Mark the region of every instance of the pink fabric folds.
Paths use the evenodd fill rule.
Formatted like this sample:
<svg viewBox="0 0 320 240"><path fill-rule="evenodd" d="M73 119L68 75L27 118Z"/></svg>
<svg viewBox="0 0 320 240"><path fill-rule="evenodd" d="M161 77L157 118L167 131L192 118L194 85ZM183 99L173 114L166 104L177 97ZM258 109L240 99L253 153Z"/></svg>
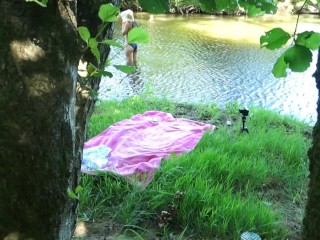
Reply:
<svg viewBox="0 0 320 240"><path fill-rule="evenodd" d="M157 111L148 111L143 114L136 115L131 118L119 122L112 125L98 135L87 141L84 145L84 149L102 145L111 148L111 153L108 161L105 167L99 170L106 171L110 171L125 176L132 176L142 174L146 174L144 181L149 182L153 176L154 170L159 168L161 163L161 159L168 157L171 153L180 154L191 151L197 144L206 130L214 130L216 126L181 118L175 118L169 113Z"/></svg>

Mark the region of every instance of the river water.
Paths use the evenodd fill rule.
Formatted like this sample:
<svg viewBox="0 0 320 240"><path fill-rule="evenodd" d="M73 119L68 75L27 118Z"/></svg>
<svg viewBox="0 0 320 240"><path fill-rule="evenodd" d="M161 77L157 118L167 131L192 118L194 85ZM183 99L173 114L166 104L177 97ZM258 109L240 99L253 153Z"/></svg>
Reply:
<svg viewBox="0 0 320 240"><path fill-rule="evenodd" d="M317 51L313 56L313 62L307 71L303 73L296 73L288 72L288 76L277 80L271 73L273 64L285 49L272 51L259 48L259 37L274 27L281 27L290 33L294 32L296 24L296 16L267 16L256 18L250 18L242 16L174 15L152 15L144 13L140 13L136 15L138 23L148 31L150 39L149 44L139 45L138 58L139 65L136 73L128 75L118 71L112 66L106 68L114 74L113 78L103 78L99 90L100 99L115 99L120 100L147 91L156 96L165 97L175 102L216 104L220 107L224 107L227 102L238 102L242 107L259 106L292 116L313 125L316 120L316 104L318 97L315 80L312 76L316 68ZM311 30L320 32L320 20L319 16L303 15L300 19L297 31ZM112 49L111 64L125 64L124 50ZM119 43L123 43L123 38L120 34L120 22L117 22L114 37Z"/></svg>

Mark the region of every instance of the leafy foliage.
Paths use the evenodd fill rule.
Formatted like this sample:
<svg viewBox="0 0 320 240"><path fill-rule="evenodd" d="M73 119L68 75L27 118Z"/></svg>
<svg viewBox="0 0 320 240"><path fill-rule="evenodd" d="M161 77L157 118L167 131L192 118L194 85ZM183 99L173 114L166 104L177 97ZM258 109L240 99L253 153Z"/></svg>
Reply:
<svg viewBox="0 0 320 240"><path fill-rule="evenodd" d="M318 50L320 46L320 33L305 31L307 32L300 33L297 35L296 44L299 45L304 46L312 50Z"/></svg>
<svg viewBox="0 0 320 240"><path fill-rule="evenodd" d="M82 40L86 42L88 48L89 46L90 50L97 60L99 63L100 61L100 53L98 47L99 43L107 44L119 47L119 43L118 45L115 41L109 40L104 40L101 42L97 42L97 37L102 33L100 32L96 35L98 36L92 37L88 28L84 26L79 26L78 29L79 34ZM116 15L120 12L119 8L110 3L106 4L104 4L100 6L98 15L99 17L102 21L104 25L101 29L105 29L103 28L110 22L114 22L116 19Z"/></svg>
<svg viewBox="0 0 320 240"><path fill-rule="evenodd" d="M289 63L289 68L293 71L298 72L302 72L306 70L309 67L312 60L312 55L311 50L303 46L295 45L285 51L284 57L284 61L288 63Z"/></svg>
<svg viewBox="0 0 320 240"><path fill-rule="evenodd" d="M260 37L260 46L272 50L280 48L284 46L292 36L293 42L292 46L285 51L278 59L273 68L272 72L274 76L279 78L287 76L287 68L295 72L303 72L308 69L312 60L312 54L311 50L318 50L320 47L320 33L312 31L305 31L301 33L296 33L297 29L297 24L293 36L286 32L280 28L275 28L269 31L263 36ZM302 7L308 2L305 1Z"/></svg>
<svg viewBox="0 0 320 240"><path fill-rule="evenodd" d="M68 193L69 198L74 199L78 199L78 197L72 190L68 188L67 191L67 195Z"/></svg>
<svg viewBox="0 0 320 240"><path fill-rule="evenodd" d="M106 39L101 42L101 43L110 45L115 47L122 48L123 48L122 45L117 42L113 40L107 39Z"/></svg>
<svg viewBox="0 0 320 240"><path fill-rule="evenodd" d="M238 2L235 0L227 0L223 1L216 1L216 7L219 12L222 11L229 12L227 13L232 12L236 9L237 9L238 5Z"/></svg>
<svg viewBox="0 0 320 240"><path fill-rule="evenodd" d="M260 10L262 9L255 7L257 6L245 4L244 7L245 11L246 10L248 14L248 16L254 17L256 16L260 16L266 13Z"/></svg>
<svg viewBox="0 0 320 240"><path fill-rule="evenodd" d="M238 0L240 1L234 0L198 0L197 2L200 6L201 10L207 13L221 12L222 11L228 12L232 12L238 8L238 5L242 7L247 11L249 16L255 16L260 15L264 13L275 13L277 9L275 3L271 0ZM163 13L169 11L169 0L139 0L139 3L144 10L151 13Z"/></svg>
<svg viewBox="0 0 320 240"><path fill-rule="evenodd" d="M287 42L290 38L290 35L282 29L280 28L275 28L265 33L265 35L260 37L260 43L261 47L266 47L267 49L274 50L280 48L287 43Z"/></svg>
<svg viewBox="0 0 320 240"><path fill-rule="evenodd" d="M112 46L118 47L119 48L123 48L123 46L117 42L113 40L109 39L104 39L100 41L97 40L101 33L100 31L95 37L91 37L91 34L88 28L84 26L80 26L78 29L79 34L82 40L88 44L84 50L85 51L88 47L91 52L96 59L99 64L100 62L100 57L99 44L106 44ZM104 4L100 6L98 15L103 23L102 29L104 29L109 22L114 22L118 13L121 10L110 3L108 4ZM147 32L141 27L136 27L131 30L128 35L129 42L142 43L147 43L149 38ZM90 63L87 66L88 77L99 77L104 76L113 77L112 73L105 71L103 67L101 69L97 68L94 64ZM136 69L135 67L118 65L114 65L115 68L123 72L128 73L133 73ZM92 92L92 96L95 96L97 94L94 92Z"/></svg>
<svg viewBox="0 0 320 240"><path fill-rule="evenodd" d="M92 63L89 63L87 67L87 71L89 76L97 77L106 76L111 77L109 78L113 77L112 73L109 72L102 69L99 69L95 67Z"/></svg>
<svg viewBox="0 0 320 240"><path fill-rule="evenodd" d="M101 20L105 23L106 22L114 22L116 19L116 14L120 12L119 8L114 6L113 5L109 3L110 4L105 4L101 5L99 11L98 15Z"/></svg>
<svg viewBox="0 0 320 240"><path fill-rule="evenodd" d="M224 11L227 12L233 12L238 7L238 3L237 0L222 0L224 1L216 0L211 1L209 0L201 0L197 1L199 2L201 10L207 13L212 13Z"/></svg>
<svg viewBox="0 0 320 240"><path fill-rule="evenodd" d="M287 49L280 57L275 64L272 71L275 77L286 77L287 75L286 69L288 68L295 72L303 72L308 69L312 60L312 54L311 50L317 50L320 46L320 33L315 32L311 31L306 31L296 35L296 39L294 39L294 45ZM278 49L284 46L288 41L291 37L289 33L280 28L275 28L265 33L265 35L260 37L260 46L272 50Z"/></svg>
<svg viewBox="0 0 320 240"><path fill-rule="evenodd" d="M79 31L80 37L82 38L83 42L84 40L87 44L90 37L90 33L87 27L82 26L78 28L78 33Z"/></svg>
<svg viewBox="0 0 320 240"><path fill-rule="evenodd" d="M242 0L238 2L237 0L198 0L197 3L200 6L201 10L207 13L221 12L222 11L228 12L232 12L237 9L239 5L249 12L247 13L251 16L256 16L261 14L261 12L270 13L276 13L276 7L274 3L270 0L259 1L257 0ZM146 11L152 13L163 13L169 11L169 0L139 0L141 7Z"/></svg>
<svg viewBox="0 0 320 240"><path fill-rule="evenodd" d="M285 51L280 57L275 64L272 71L275 77L279 77L278 78L287 76L286 69L289 68L293 71L296 72L302 72L306 70L310 65L312 61L312 52L307 48L303 46L298 45L294 45Z"/></svg>
<svg viewBox="0 0 320 240"><path fill-rule="evenodd" d="M88 41L88 46L89 46L92 53L96 58L99 63L100 61L100 53L98 49L98 43L96 39L97 38L90 38Z"/></svg>
<svg viewBox="0 0 320 240"><path fill-rule="evenodd" d="M289 66L289 64L285 62L284 58L284 54L282 54L277 60L273 67L272 72L274 76L278 78L287 76L286 71L286 70Z"/></svg>
<svg viewBox="0 0 320 240"><path fill-rule="evenodd" d="M276 13L277 9L276 4L271 0L262 0L264 1L258 0L239 0L239 5L245 9L248 13L249 16L256 16L261 15L265 13L269 14L273 14Z"/></svg>
<svg viewBox="0 0 320 240"><path fill-rule="evenodd" d="M137 69L133 66L121 65L114 65L115 68L123 72L129 74L127 73L131 73L135 71Z"/></svg>
<svg viewBox="0 0 320 240"><path fill-rule="evenodd" d="M191 6L195 8L196 9L200 9L200 4L198 0L169 0L170 8L174 8L181 9Z"/></svg>
<svg viewBox="0 0 320 240"><path fill-rule="evenodd" d="M140 27L136 27L132 29L131 29L128 34L128 42L131 43L148 43L149 37L148 38L148 33L143 29L145 28Z"/></svg>
<svg viewBox="0 0 320 240"><path fill-rule="evenodd" d="M146 11L152 13L165 13L169 11L169 1L167 0L139 0L139 3L142 8Z"/></svg>
<svg viewBox="0 0 320 240"><path fill-rule="evenodd" d="M209 13L212 13L218 10L217 9L216 1L211 1L201 0L199 1L200 3L200 7L202 11Z"/></svg>
<svg viewBox="0 0 320 240"><path fill-rule="evenodd" d="M76 199L79 200L79 197L76 195L78 195L83 191L83 187L79 185L78 185L75 190L76 191L73 191L69 188L68 187L67 192L68 196L72 199Z"/></svg>

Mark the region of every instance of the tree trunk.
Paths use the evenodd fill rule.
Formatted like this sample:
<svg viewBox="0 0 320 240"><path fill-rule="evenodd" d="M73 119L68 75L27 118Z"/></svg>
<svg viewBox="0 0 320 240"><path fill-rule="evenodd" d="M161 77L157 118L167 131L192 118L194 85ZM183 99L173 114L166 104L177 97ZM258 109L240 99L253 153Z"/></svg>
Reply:
<svg viewBox="0 0 320 240"><path fill-rule="evenodd" d="M27 3L23 1L9 1L1 1L0 9L1 21L0 25L1 41L0 65L2 69L1 80L1 135L0 144L1 148L0 219L0 229L2 237L13 232L19 233L20 238L47 239L70 239L70 231L75 221L75 215L76 201L69 198L67 194L68 187L74 190L80 165L75 153L75 89L77 78L77 67L79 56L76 31L71 20L72 14L67 4L62 1L53 1L48 3L48 7L42 8L34 3Z"/></svg>
<svg viewBox="0 0 320 240"><path fill-rule="evenodd" d="M314 75L316 82L317 88L319 92L318 94L317 115L317 121L314 127L313 132L313 142L312 147L308 150L308 155L310 163L309 167L310 173L309 179L308 198L304 220L303 239L308 240L316 240L320 239L320 233L319 229L320 223L320 50L319 48L318 53L317 69Z"/></svg>
<svg viewBox="0 0 320 240"><path fill-rule="evenodd" d="M58 0L49 0L47 8L43 8L33 2L29 3L21 0L0 0L0 67L1 71L0 80L0 218L0 240L11 234L19 235L18 239L32 238L36 240L55 239L71 239L75 227L77 201L68 197L67 189L75 189L79 181L82 147L85 137L88 118L92 113L94 105L94 99L83 97L77 89L77 67L81 55L78 35L76 31L77 24L76 11L81 16L82 11L94 12L87 6L93 7L92 3L98 1L77 1L87 5L77 10L76 1ZM91 88L97 90L101 79L93 79ZM93 14L96 18L95 23L99 22L97 11ZM104 49L104 59L108 54L108 47ZM111 24L107 32L110 36Z"/></svg>

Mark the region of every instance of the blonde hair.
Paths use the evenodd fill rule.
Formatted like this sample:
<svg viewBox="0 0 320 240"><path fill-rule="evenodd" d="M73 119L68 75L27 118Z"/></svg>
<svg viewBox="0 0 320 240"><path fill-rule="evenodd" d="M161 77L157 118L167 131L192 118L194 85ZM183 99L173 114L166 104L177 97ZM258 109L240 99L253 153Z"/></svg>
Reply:
<svg viewBox="0 0 320 240"><path fill-rule="evenodd" d="M134 18L133 11L129 9L126 10L120 13L120 17L122 18L122 21L128 21L133 22L134 20Z"/></svg>

